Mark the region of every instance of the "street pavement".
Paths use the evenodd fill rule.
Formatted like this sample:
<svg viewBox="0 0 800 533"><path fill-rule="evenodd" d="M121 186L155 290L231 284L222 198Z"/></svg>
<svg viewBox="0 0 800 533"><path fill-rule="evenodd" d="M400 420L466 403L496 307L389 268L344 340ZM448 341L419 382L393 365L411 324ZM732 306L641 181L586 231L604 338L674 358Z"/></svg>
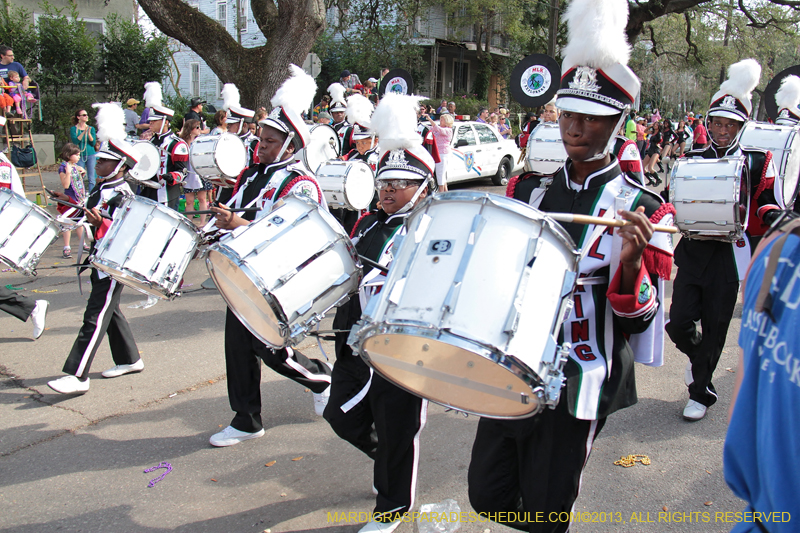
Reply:
<svg viewBox="0 0 800 533"><path fill-rule="evenodd" d="M192 261L185 279L186 289L182 296L147 309L129 308L145 298L131 289L124 290L121 308L131 324L145 367L144 372L105 380L99 373L113 365L107 343L103 342L91 370L91 389L83 396L61 396L48 388L46 382L62 375L61 369L80 326L90 285L85 274L80 295L74 269L44 269L70 263L60 258L60 240L47 251L35 279L10 271L0 272L0 281L33 298L50 300L46 331L38 341L31 340L32 326L3 313L0 317L0 509L0 530L19 532L265 532L356 532L360 525L332 520L344 513L372 511L371 460L337 437L314 411L311 392L262 366L262 397L266 436L226 448L211 448L208 437L228 425L232 416L227 399L223 346L224 302L217 291L200 288L208 273L201 260ZM572 527L572 532L724 532L732 527L725 514L743 510L745 504L730 493L722 476L722 451L727 425L727 409L733 385L741 310L738 306L714 381L721 398L702 422L686 423L680 415L688 397L682 378L686 359L667 341L665 366L658 368L636 365L639 404L612 415L594 446L575 508L583 520ZM477 420L431 404L422 437L416 507L453 498L464 512L472 511L467 498L467 472ZM495 523L463 522L460 532L512 531ZM645 454L652 463L624 468L613 463L628 454ZM455 187L504 193L487 180ZM305 340L298 349L311 357L322 357L316 342ZM151 488L147 484L167 470L143 471L166 461L173 469ZM56 189L58 177L48 172L45 185ZM413 524L402 524L398 533L417 531ZM333 346L322 343L329 355Z"/></svg>

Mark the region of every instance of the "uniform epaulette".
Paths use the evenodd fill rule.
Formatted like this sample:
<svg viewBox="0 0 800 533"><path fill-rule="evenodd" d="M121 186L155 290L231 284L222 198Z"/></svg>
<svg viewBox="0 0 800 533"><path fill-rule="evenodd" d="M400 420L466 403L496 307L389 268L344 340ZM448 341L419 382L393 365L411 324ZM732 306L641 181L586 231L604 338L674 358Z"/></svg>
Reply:
<svg viewBox="0 0 800 533"><path fill-rule="evenodd" d="M520 183L526 180L540 178L551 178L555 176L557 172L553 174L549 175L545 175L532 172L527 172L511 178L507 186L506 193L506 197L515 198L515 195L517 187Z"/></svg>

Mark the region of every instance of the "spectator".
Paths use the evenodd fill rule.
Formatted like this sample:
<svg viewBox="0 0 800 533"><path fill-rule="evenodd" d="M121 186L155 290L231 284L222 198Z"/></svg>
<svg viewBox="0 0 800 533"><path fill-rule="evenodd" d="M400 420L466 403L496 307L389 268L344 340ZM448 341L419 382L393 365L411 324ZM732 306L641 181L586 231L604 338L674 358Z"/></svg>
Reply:
<svg viewBox="0 0 800 533"><path fill-rule="evenodd" d="M500 111L500 118L505 125L509 128L509 131L511 129L510 114L509 110L505 109L506 108L501 108Z"/></svg>
<svg viewBox="0 0 800 533"><path fill-rule="evenodd" d="M708 144L708 139L707 130L703 124L699 117L694 120L693 141L692 148L693 150L703 148Z"/></svg>
<svg viewBox="0 0 800 533"><path fill-rule="evenodd" d="M19 73L15 71L9 71L8 75L9 77L8 81L6 82L8 87L8 94L14 102L16 115L23 118L28 118L25 109L25 103L26 93L20 81Z"/></svg>
<svg viewBox="0 0 800 533"><path fill-rule="evenodd" d="M378 81L377 79L370 77L364 84L366 91L365 96L369 96L376 92L376 89Z"/></svg>
<svg viewBox="0 0 800 533"><path fill-rule="evenodd" d="M636 129L635 112L631 111L625 125L625 136L628 140L636 141L637 137Z"/></svg>
<svg viewBox="0 0 800 533"><path fill-rule="evenodd" d="M485 107L481 107L480 109L479 107L478 115L476 119L476 122L483 123L487 123L487 119L489 118L489 112L487 108Z"/></svg>
<svg viewBox="0 0 800 533"><path fill-rule="evenodd" d="M88 183L88 191L91 193L95 185L95 157L96 151L99 145L95 128L88 125L88 112L84 109L78 109L72 119L73 126L70 129L70 141L80 149L80 157L77 164L83 168L86 172Z"/></svg>
<svg viewBox="0 0 800 533"><path fill-rule="evenodd" d="M30 82L30 78L25 69L20 63L14 61L14 55L13 50L6 46L2 45L0 48L0 77L2 77L6 85L9 80L9 71L18 71L24 91L27 91Z"/></svg>
<svg viewBox="0 0 800 533"><path fill-rule="evenodd" d="M678 125L675 131L676 140L677 148L673 153L677 152L676 157L682 157L684 153L686 144L689 134L686 129L685 125L685 121L681 120Z"/></svg>
<svg viewBox="0 0 800 533"><path fill-rule="evenodd" d="M653 123L654 122L659 122L661 121L661 117L660 113L658 109L655 109L651 117Z"/></svg>
<svg viewBox="0 0 800 533"><path fill-rule="evenodd" d="M377 92L380 96L383 86L383 81L385 76L390 70L387 68L382 68L380 72L380 79L378 80L377 87Z"/></svg>
<svg viewBox="0 0 800 533"><path fill-rule="evenodd" d="M450 101L447 105L447 109L450 114L453 115L454 120L456 116L456 106L455 102Z"/></svg>
<svg viewBox="0 0 800 533"><path fill-rule="evenodd" d="M136 113L136 109L140 102L133 98L129 98L126 103L127 108L124 110L125 118L125 128L128 136L135 137L137 133L137 125L140 120L140 116Z"/></svg>
<svg viewBox="0 0 800 533"><path fill-rule="evenodd" d="M497 128L498 124L498 116L495 112L490 113L487 123L489 123L488 124Z"/></svg>
<svg viewBox="0 0 800 533"><path fill-rule="evenodd" d="M0 88L0 105L3 109L5 115L12 114L12 108L14 105L14 99L8 94L7 89Z"/></svg>
<svg viewBox="0 0 800 533"><path fill-rule="evenodd" d="M201 129L200 134L208 134L210 130L207 126L203 114L203 107L207 102L197 97L193 97L190 102L190 109L184 117L184 122L190 120L196 120L200 123Z"/></svg>
<svg viewBox="0 0 800 533"><path fill-rule="evenodd" d="M511 129L506 122L505 116L501 108L501 114L497 118L496 126L499 132L503 139L509 139L511 135Z"/></svg>
<svg viewBox="0 0 800 533"><path fill-rule="evenodd" d="M321 112L318 117L318 123L320 124L324 124L331 125L333 120L331 115L327 112Z"/></svg>
<svg viewBox="0 0 800 533"><path fill-rule="evenodd" d="M646 119L643 117L638 117L636 127L637 139L636 137L637 146L639 153L642 154L644 153L645 143L646 138L645 129L645 123Z"/></svg>
<svg viewBox="0 0 800 533"><path fill-rule="evenodd" d="M521 132L516 139L517 146L522 149L528 148L527 147L528 140L531 133L539 123L539 120L535 112L530 111L526 113L525 120L521 126ZM545 111L542 116L546 116L547 111Z"/></svg>
<svg viewBox="0 0 800 533"><path fill-rule="evenodd" d="M447 105L448 105L446 100L441 100L440 105L436 110L436 114L441 114L447 111Z"/></svg>
<svg viewBox="0 0 800 533"><path fill-rule="evenodd" d="M80 149L74 143L66 143L61 151L60 157L63 161L58 170L61 183L64 189L63 193L55 193L56 198L78 205L84 205L87 196L83 181L86 171L77 164L80 158ZM57 210L62 216L61 220L66 221L65 228L72 224L77 224L76 232L80 246L83 234L83 226L78 224L83 215L82 211L59 203ZM62 254L62 258L68 259L72 257L70 244L71 230L67 229L62 232L64 245Z"/></svg>
<svg viewBox="0 0 800 533"><path fill-rule="evenodd" d="M143 112L140 120L136 127L140 130L142 130L139 136L140 140L149 140L153 137L153 133L150 129L149 122L149 118L150 108L146 107Z"/></svg>
<svg viewBox="0 0 800 533"><path fill-rule="evenodd" d="M184 185L184 191L186 199L185 215L189 218L194 210L195 197L198 199L199 209L203 211L208 209L208 204L211 197L212 184L207 180L199 176L191 166L191 158L188 163L188 171ZM184 125L179 135L190 147L193 142L200 135L201 129L201 123L195 119L184 120ZM200 226L205 225L206 215L194 215L200 218Z"/></svg>
<svg viewBox="0 0 800 533"><path fill-rule="evenodd" d="M227 113L224 109L220 109L214 114L213 120L215 127L209 132L213 135L218 135L227 132L227 124L226 126Z"/></svg>
<svg viewBox="0 0 800 533"><path fill-rule="evenodd" d="M646 132L648 133L648 141L644 161L643 159L644 174L648 181L647 185L652 186L660 186L661 180L655 171L655 168L660 156L662 148L662 136L660 122L654 122Z"/></svg>
<svg viewBox="0 0 800 533"><path fill-rule="evenodd" d="M325 112L326 114L329 110L329 104L331 99L329 95L326 94L322 96L321 101L315 106L312 111L312 121L317 123L319 118L319 114Z"/></svg>
<svg viewBox="0 0 800 533"><path fill-rule="evenodd" d="M450 154L450 146L452 141L454 120L452 114L445 113L440 116L438 125L427 115L423 116L429 121L431 129L440 158L440 162L435 163L435 173L440 192L445 192L448 190L447 183L447 170Z"/></svg>
<svg viewBox="0 0 800 533"><path fill-rule="evenodd" d="M357 74L351 74L349 70L344 70L341 74L339 82L347 89L354 89L356 85L360 85L361 83L359 78Z"/></svg>
<svg viewBox="0 0 800 533"><path fill-rule="evenodd" d="M798 326L800 322L796 307L798 287L794 282L800 274L800 239L787 227L788 232L782 235L778 232L765 239L754 254L742 292L744 301L739 339L739 362L733 396L729 411L729 424L724 446L724 478L734 494L747 502L746 513L763 517L740 522L733 527L732 533L789 533L798 530L787 518L795 519L800 513L799 489L797 467L793 461L775 461L781 457L790 457L800 449L800 417L796 408L800 403L800 389L797 385Z"/></svg>

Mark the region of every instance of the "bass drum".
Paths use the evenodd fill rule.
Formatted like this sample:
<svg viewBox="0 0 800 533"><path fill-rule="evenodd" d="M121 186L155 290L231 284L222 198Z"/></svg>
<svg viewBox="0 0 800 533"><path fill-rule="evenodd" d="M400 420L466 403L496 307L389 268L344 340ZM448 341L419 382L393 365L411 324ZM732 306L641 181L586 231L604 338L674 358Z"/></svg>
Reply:
<svg viewBox="0 0 800 533"><path fill-rule="evenodd" d="M783 203L780 207L791 208L795 202L800 178L800 126L792 126L750 122L744 128L741 135L740 144L744 146L750 146L772 151L778 175L778 179L775 185L776 195L780 192Z"/></svg>
<svg viewBox="0 0 800 533"><path fill-rule="evenodd" d="M309 141L306 147L299 152L297 157L311 174L315 175L320 165L330 160L337 159L340 155L340 147L337 132L330 126L326 124L317 124L310 129Z"/></svg>
<svg viewBox="0 0 800 533"><path fill-rule="evenodd" d="M140 140L132 143L139 156L139 160L135 167L129 171L129 174L138 180L143 181L149 180L156 176L160 163L160 157L159 150L154 144L149 141Z"/></svg>

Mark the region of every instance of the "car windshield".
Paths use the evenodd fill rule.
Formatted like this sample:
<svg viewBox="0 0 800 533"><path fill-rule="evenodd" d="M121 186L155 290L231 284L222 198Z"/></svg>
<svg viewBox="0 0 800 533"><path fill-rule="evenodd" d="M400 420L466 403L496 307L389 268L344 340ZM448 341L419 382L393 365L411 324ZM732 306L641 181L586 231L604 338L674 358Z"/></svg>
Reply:
<svg viewBox="0 0 800 533"><path fill-rule="evenodd" d="M454 140L456 144L460 141L465 140L467 145L475 145L477 144L474 131L470 125L460 125L457 130L457 133Z"/></svg>
<svg viewBox="0 0 800 533"><path fill-rule="evenodd" d="M479 124L474 125L474 126L478 134L479 139L481 144L493 143L497 142L497 138L493 131L487 126Z"/></svg>

